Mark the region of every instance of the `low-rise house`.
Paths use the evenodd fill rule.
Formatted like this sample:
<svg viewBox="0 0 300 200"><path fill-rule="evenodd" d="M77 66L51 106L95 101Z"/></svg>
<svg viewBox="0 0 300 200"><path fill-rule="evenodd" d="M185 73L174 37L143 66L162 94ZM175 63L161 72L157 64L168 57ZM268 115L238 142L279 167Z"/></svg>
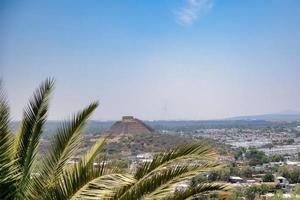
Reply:
<svg viewBox="0 0 300 200"><path fill-rule="evenodd" d="M269 165L271 167L277 167L284 166L284 162L270 162Z"/></svg>
<svg viewBox="0 0 300 200"><path fill-rule="evenodd" d="M262 172L265 171L266 167L265 165L257 165L253 167L254 171L258 172Z"/></svg>
<svg viewBox="0 0 300 200"><path fill-rule="evenodd" d="M288 180L284 177L278 176L280 177L276 177L275 181L276 185L282 188L287 188L289 184Z"/></svg>
<svg viewBox="0 0 300 200"><path fill-rule="evenodd" d="M245 181L240 177L236 176L235 176L230 176L229 178L229 182L232 183L241 183Z"/></svg>
<svg viewBox="0 0 300 200"><path fill-rule="evenodd" d="M153 159L153 155L150 153L142 153L144 154L139 154L136 156L136 160L137 159L142 162L151 162Z"/></svg>
<svg viewBox="0 0 300 200"><path fill-rule="evenodd" d="M254 179L248 179L247 178L246 183L251 184L255 184L257 181Z"/></svg>
<svg viewBox="0 0 300 200"><path fill-rule="evenodd" d="M296 166L300 167L300 162L294 161L288 161L290 160L286 161L286 165L292 166Z"/></svg>
<svg viewBox="0 0 300 200"><path fill-rule="evenodd" d="M234 162L235 161L235 157L232 155L220 155L219 158L220 161L225 161Z"/></svg>

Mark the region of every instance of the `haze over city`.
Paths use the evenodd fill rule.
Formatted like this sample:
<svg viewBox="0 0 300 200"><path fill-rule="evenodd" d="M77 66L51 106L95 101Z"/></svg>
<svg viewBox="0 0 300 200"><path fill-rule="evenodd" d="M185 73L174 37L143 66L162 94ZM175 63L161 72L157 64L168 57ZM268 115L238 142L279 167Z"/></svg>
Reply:
<svg viewBox="0 0 300 200"><path fill-rule="evenodd" d="M0 2L0 76L3 80L10 104L12 118L17 120L21 118L23 109L34 88L47 77L55 77L56 87L48 119L56 120L63 119L94 100L100 100L100 107L92 117L96 120L115 120L124 115L133 115L146 120L173 119L217 119L242 115L273 113L289 110L300 111L300 36L300 2L295 0L276 1L265 1L257 0L245 1L199 0L125 1L75 1L22 1L13 0Z"/></svg>

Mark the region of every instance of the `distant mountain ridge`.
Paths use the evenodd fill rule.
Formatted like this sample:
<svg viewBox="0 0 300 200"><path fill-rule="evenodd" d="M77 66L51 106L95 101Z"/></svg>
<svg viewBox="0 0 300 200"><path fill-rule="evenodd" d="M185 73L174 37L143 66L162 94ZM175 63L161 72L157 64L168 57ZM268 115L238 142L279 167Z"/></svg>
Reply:
<svg viewBox="0 0 300 200"><path fill-rule="evenodd" d="M270 114L252 115L244 116L240 116L228 118L226 119L230 120L258 120L275 121L300 121L300 112L294 111L285 111L285 112Z"/></svg>
<svg viewBox="0 0 300 200"><path fill-rule="evenodd" d="M225 128L248 127L253 127L257 128L274 126L278 126L280 123L286 125L291 125L290 121L291 122L300 123L300 112L293 112L284 112L276 114L253 115L233 117L224 119L214 120L150 120L144 120L143 125L152 132L153 131L174 130L194 131L195 130L205 128ZM84 134L96 135L104 133L110 129L110 127L117 121L100 121L90 120L84 130ZM62 121L57 121L51 120L46 123L44 131L42 135L44 138L48 138L52 137L56 130L61 125ZM11 121L11 127L14 133L16 131L19 125L20 121Z"/></svg>

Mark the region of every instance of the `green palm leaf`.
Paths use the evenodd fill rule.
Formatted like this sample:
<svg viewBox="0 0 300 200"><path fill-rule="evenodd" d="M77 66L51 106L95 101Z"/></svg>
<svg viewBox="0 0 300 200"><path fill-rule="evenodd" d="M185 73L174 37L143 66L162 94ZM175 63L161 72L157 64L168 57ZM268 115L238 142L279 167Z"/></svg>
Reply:
<svg viewBox="0 0 300 200"><path fill-rule="evenodd" d="M53 88L54 83L53 79L48 79L44 81L36 91L28 106L24 111L24 116L16 136L15 143L15 158L17 162L22 174L22 178L18 185L18 198L24 199L28 190L31 186L30 178L36 161L37 150L39 143L40 137L42 133L44 124L45 124L48 110L49 98L51 92Z"/></svg>
<svg viewBox="0 0 300 200"><path fill-rule="evenodd" d="M24 111L24 116L19 128L18 132L16 136L15 146L16 152L16 157L21 168L24 174L26 174L30 171L32 163L36 154L37 147L39 142L39 139L42 133L42 128L45 123L47 115L48 107L48 102L50 94L53 88L54 82L52 79L48 79L42 83L35 93L28 106Z"/></svg>
<svg viewBox="0 0 300 200"><path fill-rule="evenodd" d="M78 150L81 139L81 134L82 130L88 119L92 113L97 107L98 103L97 102L91 104L86 108L73 117L71 121L67 121L62 124L60 128L58 128L57 133L54 137L52 141L52 147L50 151L42 162L43 163L40 167L41 177L35 178L36 182L35 191L33 191L35 197L40 196L39 189L44 187L48 188L51 194L51 188L53 188L58 180L60 179L64 171L67 167L67 163L71 156Z"/></svg>
<svg viewBox="0 0 300 200"><path fill-rule="evenodd" d="M105 144L108 137L104 137L99 139L85 155L81 157L80 161L76 164L68 167L64 171L61 178L59 183L55 186L53 193L57 195L61 199L71 198L73 196L77 193L91 181L106 173L105 163L103 162L100 167L95 169L93 163L94 165L94 160Z"/></svg>
<svg viewBox="0 0 300 200"><path fill-rule="evenodd" d="M98 154L102 149L106 143L108 138L108 137L105 136L101 138L96 141L96 142L85 155L81 158L80 162L85 164L86 166L91 165L92 165L95 159Z"/></svg>
<svg viewBox="0 0 300 200"><path fill-rule="evenodd" d="M193 177L206 170L206 171L210 168L218 166L218 164L214 163L218 155L208 146L201 143L195 143L193 144L181 145L181 146L174 148L164 153L157 154L151 162L147 162L142 165L136 172L135 177L138 181L129 190L124 189L119 191L117 195L120 199L138 199L145 195L149 194L154 191L158 188L168 188L168 185L173 184L185 178L188 179ZM201 163L194 165L192 161L196 161L201 159Z"/></svg>
<svg viewBox="0 0 300 200"><path fill-rule="evenodd" d="M123 188L121 187L126 187L135 183L136 180L134 179L132 175L128 174L125 174L112 173L104 175L95 174L93 178L90 178L90 180L85 182L85 184L82 184L80 188L78 188L77 192L73 194L71 199L73 200L78 199L110 199L116 194L117 190Z"/></svg>
<svg viewBox="0 0 300 200"><path fill-rule="evenodd" d="M123 188L127 188L129 186L133 185L136 181L132 175L128 174L108 174L99 177L91 181L82 188L72 199L84 199L88 200L109 199L114 199L114 197L119 189Z"/></svg>
<svg viewBox="0 0 300 200"><path fill-rule="evenodd" d="M220 167L219 163L215 162L212 162L208 163L203 163L199 165L197 164L187 165L187 169L181 174L175 177L174 177L160 186L157 187L154 191L149 194L146 195L144 199L150 200L151 199L162 199L166 198L175 191L178 186L179 183L186 182L190 183L193 177L194 177L205 172L207 172L215 169Z"/></svg>
<svg viewBox="0 0 300 200"><path fill-rule="evenodd" d="M154 174L150 176L146 176L136 182L131 188L121 195L118 199L123 200L135 199L139 199L142 197L146 199L161 199L157 197L165 197L173 193L174 191L171 186L173 186L182 181L189 180L193 177L201 173L209 170L219 165L217 164L213 164L191 165L185 165L179 164L164 168Z"/></svg>
<svg viewBox="0 0 300 200"><path fill-rule="evenodd" d="M76 151L79 147L79 144L81 140L81 132L88 119L92 113L97 107L99 103L92 103L86 108L75 116L73 118L70 122L66 122L62 124L62 125L58 130L53 140L51 150L48 155L45 165L46 169L52 177L58 178L61 174L66 165L67 162L70 158Z"/></svg>
<svg viewBox="0 0 300 200"><path fill-rule="evenodd" d="M117 188L125 187L125 186L133 184L134 178L130 175L116 174L114 169L107 168L104 161L98 168L93 165L95 158L100 151L104 145L107 139L106 137L103 138L98 140L88 152L83 156L79 162L73 166L68 167L63 173L60 179L54 186L47 199L96 199L113 196Z"/></svg>
<svg viewBox="0 0 300 200"><path fill-rule="evenodd" d="M136 171L135 177L136 179L140 179L146 175L149 175L148 176L152 174L151 172L155 172L155 170L158 170L172 163L175 163L181 160L188 160L192 159L193 160L197 159L206 160L212 160L216 159L217 155L215 151L214 151L208 146L204 144L200 143L192 143L194 144L190 144L182 145L178 147L172 149L166 152L156 155L151 162L146 162L142 167L138 168L137 173Z"/></svg>
<svg viewBox="0 0 300 200"><path fill-rule="evenodd" d="M48 199L70 199L82 188L91 181L98 177L102 175L104 170L104 165L101 165L98 169L94 169L93 165L86 165L86 163L80 163L75 165L72 169L73 170L65 170L62 174L60 178L53 187L50 192L51 196L52 197Z"/></svg>
<svg viewBox="0 0 300 200"><path fill-rule="evenodd" d="M14 161L12 152L13 148L13 136L9 127L9 109L5 94L4 93L2 89L2 83L0 80L0 187L0 199L9 199L11 195L15 189L14 185L17 180L20 178L17 167L13 164L15 164L15 159Z"/></svg>

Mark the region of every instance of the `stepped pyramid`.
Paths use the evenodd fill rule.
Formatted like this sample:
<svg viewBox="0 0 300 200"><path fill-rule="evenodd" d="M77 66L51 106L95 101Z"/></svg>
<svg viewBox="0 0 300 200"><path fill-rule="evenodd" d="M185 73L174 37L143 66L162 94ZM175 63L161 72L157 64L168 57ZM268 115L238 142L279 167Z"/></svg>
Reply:
<svg viewBox="0 0 300 200"><path fill-rule="evenodd" d="M150 127L140 120L135 118L132 116L123 116L121 121L119 121L115 122L107 132L107 133L115 135L126 134L150 134L154 132L154 130Z"/></svg>

